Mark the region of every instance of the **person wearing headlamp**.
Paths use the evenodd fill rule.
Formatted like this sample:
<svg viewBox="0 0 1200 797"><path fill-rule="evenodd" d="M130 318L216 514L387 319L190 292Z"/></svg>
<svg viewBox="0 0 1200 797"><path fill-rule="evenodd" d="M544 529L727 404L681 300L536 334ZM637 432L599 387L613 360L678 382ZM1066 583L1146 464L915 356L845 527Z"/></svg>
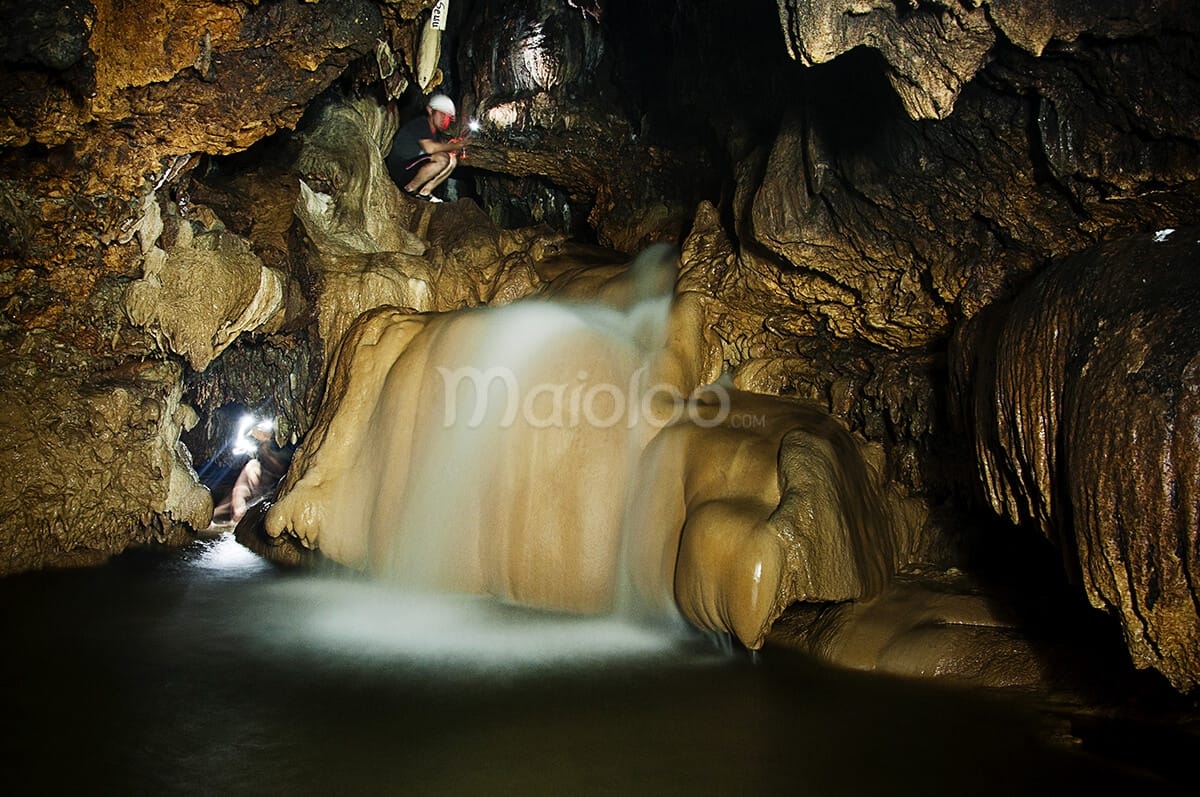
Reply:
<svg viewBox="0 0 1200 797"><path fill-rule="evenodd" d="M444 94L434 94L426 102L425 115L416 117L401 127L395 135L387 159L388 170L393 179L407 195L421 201L440 203L441 199L433 195L433 191L447 179L456 167L467 142L467 136L451 137L448 132L457 115L454 102Z"/></svg>

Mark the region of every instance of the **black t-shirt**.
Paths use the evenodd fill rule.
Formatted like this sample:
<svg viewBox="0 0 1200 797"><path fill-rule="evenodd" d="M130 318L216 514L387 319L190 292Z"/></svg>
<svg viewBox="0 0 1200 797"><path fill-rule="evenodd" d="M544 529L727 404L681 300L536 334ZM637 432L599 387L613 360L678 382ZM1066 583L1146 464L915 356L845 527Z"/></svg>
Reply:
<svg viewBox="0 0 1200 797"><path fill-rule="evenodd" d="M431 131L428 115L420 115L401 126L395 135L387 159L388 168L394 179L401 174L412 160L425 154L420 144L420 140L431 140L439 142L447 140L440 131Z"/></svg>

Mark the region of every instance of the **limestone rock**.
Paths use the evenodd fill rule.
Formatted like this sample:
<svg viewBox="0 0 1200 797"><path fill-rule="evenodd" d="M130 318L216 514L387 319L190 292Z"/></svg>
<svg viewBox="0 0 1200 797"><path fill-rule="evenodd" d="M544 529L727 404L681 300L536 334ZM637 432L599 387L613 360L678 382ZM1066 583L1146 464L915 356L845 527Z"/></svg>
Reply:
<svg viewBox="0 0 1200 797"><path fill-rule="evenodd" d="M301 177L295 211L307 237L303 268L312 276L311 309L328 362L349 326L362 314L385 305L417 312L442 311L494 302L503 303L534 292L545 282L537 273L535 261L554 254L563 237L545 229L501 230L471 201L433 206L404 197L388 173L383 159L397 127L394 112L369 99L343 98L330 102L307 132L294 167ZM308 179L329 193L310 189Z"/></svg>
<svg viewBox="0 0 1200 797"><path fill-rule="evenodd" d="M742 252L748 281L767 275L770 289L790 300L776 302L780 330L807 335L822 327L840 338L861 339L892 349L926 345L942 337L955 321L1008 294L1051 256L1078 251L1118 232L1185 224L1200 205L1195 178L1200 172L1195 145L1194 101L1185 85L1158 79L1172 59L1190 59L1185 37L1165 37L1146 44L1123 40L1072 49L1060 59L1036 61L1020 51L1003 50L988 70L989 80L962 94L952 116L938 124L912 122L878 87L857 77L869 64L848 61L836 95L816 88L802 109L785 116L759 178L750 156L738 190L751 199L734 232L766 247L771 259ZM860 93L873 107L869 118L846 106L845 93Z"/></svg>
<svg viewBox="0 0 1200 797"><path fill-rule="evenodd" d="M305 135L294 170L302 176L295 212L318 248L331 253L401 252L414 255L423 254L424 244L408 230L415 207L402 194L389 175L384 160L398 125L394 111L368 97L331 103L324 110L321 117Z"/></svg>
<svg viewBox="0 0 1200 797"><path fill-rule="evenodd" d="M946 0L894 2L890 0L778 0L777 4L789 54L806 65L824 63L861 45L879 50L888 66L888 78L912 119L948 117L959 94L985 64L999 35L1037 56L1051 40L1074 41L1086 33L1103 36L1126 35L1144 26L1157 24L1159 14L1178 12L1184 4L1168 3L1169 8L1151 7L1130 0L1104 0L1098 3L1073 0Z"/></svg>
<svg viewBox="0 0 1200 797"><path fill-rule="evenodd" d="M985 0L989 15L995 26L1008 40L1035 55L1040 55L1052 40L1075 41L1085 32L1104 37L1127 35L1146 20L1148 9L1137 0L1103 0L1099 2L1080 2L1076 0L1047 0L1043 2L1028 2L1024 0Z"/></svg>
<svg viewBox="0 0 1200 797"><path fill-rule="evenodd" d="M186 450L179 443L180 430L196 416L181 402L180 366L169 363L151 363L93 375L56 376L35 365L44 353L35 348L21 353L22 364L6 363L0 429L6 444L0 451L0 463L8 481L0 500L0 573L71 564L94 564L137 543L184 541L188 531L206 528L213 510L208 490L198 484Z"/></svg>
<svg viewBox="0 0 1200 797"><path fill-rule="evenodd" d="M399 578L409 586L482 592L537 606L581 612L632 609L669 617L677 609L697 626L734 633L749 647L760 647L771 622L794 600L839 601L875 595L912 549L906 530L894 525L874 471L856 441L836 420L814 406L715 387L693 393L720 370L720 349L705 333L703 303L687 292L665 302L674 273L640 261L632 269L564 269L548 287L563 302L525 301L505 307L416 314L385 307L363 314L346 333L331 369L320 414L264 523L270 538L291 538L344 564ZM474 385L474 403L459 404L461 377ZM627 572L633 593L618 589L622 572Z"/></svg>
<svg viewBox="0 0 1200 797"><path fill-rule="evenodd" d="M420 311L433 310L435 301L430 265L425 259L397 254L385 254L372 257L345 257L324 261L327 266L322 275L320 294L316 306L319 334L326 345L325 351L328 362L349 326L363 313L381 306L395 306Z"/></svg>
<svg viewBox="0 0 1200 797"><path fill-rule="evenodd" d="M907 7L888 0L778 0L780 15L790 55L808 65L823 63L862 44L879 49L889 66L889 79L912 118L947 118L962 87L974 77L996 37L984 10L975 2L911 2Z"/></svg>
<svg viewBox="0 0 1200 797"><path fill-rule="evenodd" d="M771 632L770 642L797 649L837 666L912 677L938 678L976 686L999 687L1043 687L1052 676L1051 667L1043 662L1044 651L998 601L957 572L932 578L903 575L894 580L883 593L869 600L819 606L799 604L782 617Z"/></svg>
<svg viewBox="0 0 1200 797"><path fill-rule="evenodd" d="M1200 598L1192 574L1200 564L1197 517L1200 512L1200 430L1200 332L1199 229L1186 228L1109 243L1054 264L1007 306L994 307L957 332L952 357L953 389L967 433L972 437L984 492L995 510L1016 522L1033 523L1061 547L1069 573L1081 581L1091 603L1119 615L1130 651L1138 666L1158 668L1181 690L1200 684Z"/></svg>
<svg viewBox="0 0 1200 797"><path fill-rule="evenodd" d="M523 0L513 3L480 6L471 23L473 31L461 59L471 84L462 97L463 112L478 116L483 128L468 151L468 165L520 178L534 176L564 191L575 204L589 209L588 221L601 243L630 255L657 241L677 243L685 232L698 183L711 181L710 167L697 152L677 153L638 140L637 130L598 86L607 54L605 38L595 18L557 2ZM505 187L485 173L476 178L501 193Z"/></svg>
<svg viewBox="0 0 1200 797"><path fill-rule="evenodd" d="M218 233L199 241L183 241L167 251L155 248L147 253L143 278L129 286L124 297L124 308L131 322L150 331L163 347L185 356L195 370L201 371L242 333L252 331L274 332L282 321L286 293L284 275L264 266L240 238L227 233Z"/></svg>

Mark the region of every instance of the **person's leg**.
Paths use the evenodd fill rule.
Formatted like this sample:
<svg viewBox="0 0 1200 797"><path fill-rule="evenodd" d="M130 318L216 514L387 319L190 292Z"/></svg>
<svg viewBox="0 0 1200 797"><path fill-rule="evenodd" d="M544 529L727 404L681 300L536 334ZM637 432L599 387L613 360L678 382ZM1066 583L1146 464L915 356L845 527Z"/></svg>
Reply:
<svg viewBox="0 0 1200 797"><path fill-rule="evenodd" d="M422 186L421 194L431 195L434 189L443 183L455 169L457 164L457 156L452 153L440 153L448 156L448 161L442 170Z"/></svg>
<svg viewBox="0 0 1200 797"><path fill-rule="evenodd" d="M428 183L439 176L448 166L452 169L450 153L440 152L430 155L428 159L420 163L412 177L402 188L406 193L415 194L419 192L427 194L433 188L427 188Z"/></svg>

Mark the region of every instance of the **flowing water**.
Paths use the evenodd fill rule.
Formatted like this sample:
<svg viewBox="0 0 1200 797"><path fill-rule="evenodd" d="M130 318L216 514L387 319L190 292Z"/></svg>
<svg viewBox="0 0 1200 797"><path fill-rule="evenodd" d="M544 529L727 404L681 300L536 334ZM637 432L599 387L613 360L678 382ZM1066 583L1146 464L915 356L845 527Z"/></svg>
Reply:
<svg viewBox="0 0 1200 797"><path fill-rule="evenodd" d="M770 647L753 658L698 635L519 609L480 598L401 596L385 586L345 575L278 572L224 534L176 552L133 552L100 569L29 574L0 580L0 695L4 732L0 792L99 794L714 794L887 795L1184 793L1145 768L1073 746L1045 741L1057 724L1019 698L829 669Z"/></svg>

